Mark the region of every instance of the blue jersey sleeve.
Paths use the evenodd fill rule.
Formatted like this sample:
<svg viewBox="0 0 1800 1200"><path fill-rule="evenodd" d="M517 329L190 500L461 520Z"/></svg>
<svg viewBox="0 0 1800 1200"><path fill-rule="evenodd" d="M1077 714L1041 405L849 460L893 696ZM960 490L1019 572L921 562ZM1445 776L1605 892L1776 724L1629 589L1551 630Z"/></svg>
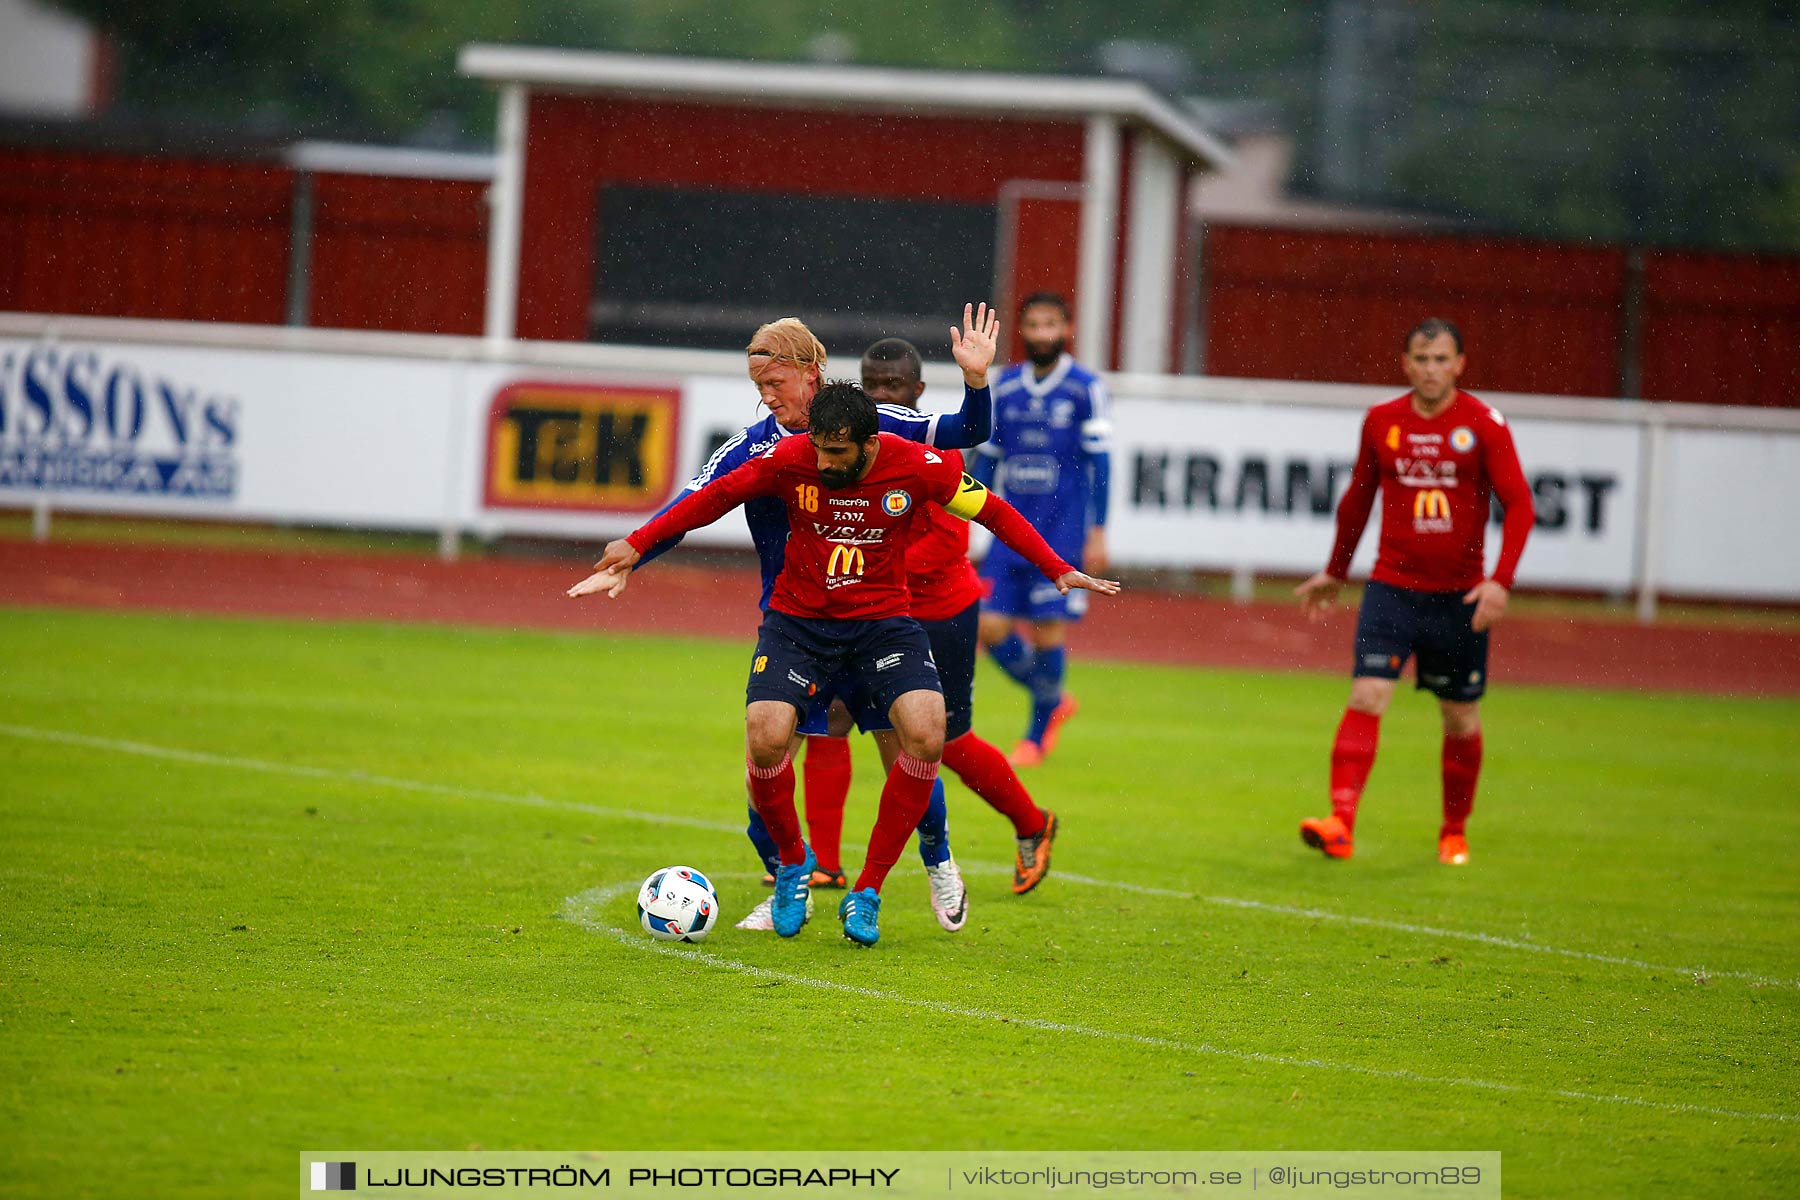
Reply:
<svg viewBox="0 0 1800 1200"><path fill-rule="evenodd" d="M877 406L881 430L918 442L942 448L963 449L979 446L991 436L994 423L991 388L972 388L965 385L963 404L956 412L940 414L923 412L900 405L885 404Z"/></svg>
<svg viewBox="0 0 1800 1200"><path fill-rule="evenodd" d="M966 468L971 476L984 487L993 490L999 466L1002 460L1003 452L991 442L980 445L976 452L966 457Z"/></svg>
<svg viewBox="0 0 1800 1200"><path fill-rule="evenodd" d="M697 491L713 480L724 476L750 460L752 443L747 430L743 430L720 446L703 468L654 515L661 516L687 495ZM676 537L656 544L643 554L634 568L639 569L676 546L683 539Z"/></svg>

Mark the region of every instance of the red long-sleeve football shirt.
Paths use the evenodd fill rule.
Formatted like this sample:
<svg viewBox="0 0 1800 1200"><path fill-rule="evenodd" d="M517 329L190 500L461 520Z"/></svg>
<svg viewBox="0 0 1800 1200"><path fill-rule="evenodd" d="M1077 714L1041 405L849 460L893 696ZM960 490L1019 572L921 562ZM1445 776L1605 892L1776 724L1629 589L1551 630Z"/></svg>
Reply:
<svg viewBox="0 0 1800 1200"><path fill-rule="evenodd" d="M810 438L786 438L766 453L700 489L626 538L640 553L653 545L711 523L749 499L767 495L782 500L791 524L784 565L775 583L769 607L792 616L815 619L870 620L909 615L906 549L928 502L935 502L951 515L979 521L1052 580L1072 570L1017 511L965 474L958 452L928 447L882 432L874 461L862 481L835 490L822 484Z"/></svg>
<svg viewBox="0 0 1800 1200"><path fill-rule="evenodd" d="M1362 427L1358 460L1337 514L1337 535L1326 573L1344 579L1379 490L1383 505L1377 560L1371 579L1419 591L1466 591L1484 579L1485 534L1492 496L1497 496L1504 509L1501 552L1492 579L1509 589L1534 520L1534 507L1509 429L1500 414L1470 394L1459 390L1446 408L1429 419L1418 414L1409 394L1370 408Z"/></svg>

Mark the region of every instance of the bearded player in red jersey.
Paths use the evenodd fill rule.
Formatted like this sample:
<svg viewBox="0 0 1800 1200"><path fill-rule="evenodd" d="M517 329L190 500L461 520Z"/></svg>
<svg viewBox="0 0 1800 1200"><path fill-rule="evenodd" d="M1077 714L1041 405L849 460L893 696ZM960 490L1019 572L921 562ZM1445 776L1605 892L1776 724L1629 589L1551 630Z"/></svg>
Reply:
<svg viewBox="0 0 1800 1200"><path fill-rule="evenodd" d="M905 555L912 614L927 634L944 692L947 717L943 761L967 787L1012 823L1016 844L1013 892L1022 895L1034 889L1048 873L1058 818L1035 804L1004 752L972 732L972 704L982 583L968 557L969 524L929 502L918 522ZM851 775L847 716L834 712L834 726L827 735L808 736L804 785L808 831L823 860L829 849L835 863ZM887 338L870 345L861 359L861 385L873 402L916 409L925 389L919 350L903 339ZM933 903L943 924L945 908L953 904L961 913L961 900L941 902L934 892ZM839 765L829 773L814 770L815 760Z"/></svg>
<svg viewBox="0 0 1800 1200"><path fill-rule="evenodd" d="M925 811L944 749L945 700L927 638L910 613L905 551L928 501L959 518L979 520L1065 591L1074 587L1116 595L1117 583L1092 579L1060 559L1018 513L963 472L960 456L880 432L874 403L852 382L826 384L813 400L808 439L792 438L691 494L631 535L608 546L593 575L574 591L609 591L647 548L713 521L749 499L779 498L789 517L790 540L759 637L746 692L751 797L780 852L772 915L777 934L792 938L804 924L815 858L802 836L794 802L793 749L798 722L823 682L847 680L852 708L885 712L894 728L878 734L898 741L897 767L887 775L861 875L839 908L846 938L865 947L878 941L879 890Z"/></svg>
<svg viewBox="0 0 1800 1200"><path fill-rule="evenodd" d="M1504 615L1515 570L1534 522L1532 497L1502 415L1456 386L1465 364L1461 335L1452 323L1434 317L1407 334L1403 364L1412 392L1370 409L1363 423L1355 471L1337 511L1337 537L1328 566L1295 589L1311 618L1318 621L1336 597L1380 490L1383 504L1378 557L1359 612L1351 694L1331 751L1331 815L1301 822L1302 839L1331 858L1350 858L1358 802L1375 759L1380 723L1407 657L1417 655L1417 687L1437 695L1443 724L1442 767L1443 819L1439 835L1439 862L1459 866L1469 861L1465 824L1472 808L1483 751L1478 702L1487 684L1488 632ZM1485 532L1492 496L1504 509L1501 551L1493 574L1484 577Z"/></svg>

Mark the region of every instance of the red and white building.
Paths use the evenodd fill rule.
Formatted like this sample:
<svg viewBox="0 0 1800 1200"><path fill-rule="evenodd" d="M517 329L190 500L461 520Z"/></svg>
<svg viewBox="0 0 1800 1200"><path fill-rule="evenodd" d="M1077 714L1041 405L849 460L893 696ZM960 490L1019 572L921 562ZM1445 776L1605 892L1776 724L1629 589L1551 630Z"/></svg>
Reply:
<svg viewBox="0 0 1800 1200"><path fill-rule="evenodd" d="M1197 178L1231 162L1225 144L1140 81L806 64L776 64L476 45L461 52L461 72L498 85L500 109L485 328L491 338L620 341L737 347L763 319L803 311L828 344L850 350L885 334L907 336L941 356L949 320L966 300L993 299L1005 314L1029 290L1060 290L1074 301L1078 356L1102 368L1147 372L1178 371L1195 323L1188 206Z"/></svg>

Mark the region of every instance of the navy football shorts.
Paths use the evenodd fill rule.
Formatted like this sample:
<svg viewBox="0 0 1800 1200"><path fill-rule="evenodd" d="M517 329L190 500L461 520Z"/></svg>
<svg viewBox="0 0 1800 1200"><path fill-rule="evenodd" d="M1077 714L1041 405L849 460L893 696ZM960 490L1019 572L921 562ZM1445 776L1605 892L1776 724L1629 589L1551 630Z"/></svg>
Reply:
<svg viewBox="0 0 1800 1200"><path fill-rule="evenodd" d="M746 692L747 703L768 700L790 703L804 721L815 704L834 695L843 698L853 714L879 714L884 718L897 697L916 690L943 691L925 632L910 616L864 621L805 619L770 610L763 617Z"/></svg>
<svg viewBox="0 0 1800 1200"><path fill-rule="evenodd" d="M1417 688L1454 702L1472 702L1483 696L1487 681L1488 633L1476 633L1470 626L1476 605L1462 601L1463 592L1433 592L1419 591L1371 581L1366 587L1358 619L1354 648L1354 676L1398 679L1409 656L1417 656Z"/></svg>
<svg viewBox="0 0 1800 1200"><path fill-rule="evenodd" d="M939 674L946 705L946 743L970 732L972 725L972 696L977 656L977 634L981 605L976 601L956 615L940 621L922 621Z"/></svg>
<svg viewBox="0 0 1800 1200"><path fill-rule="evenodd" d="M997 563L993 554L980 567L980 576L988 585L988 594L982 605L985 611L1031 621L1078 621L1084 616L1088 606L1089 592L1075 588L1065 595L1035 567L1010 555L1006 556L1009 561Z"/></svg>
<svg viewBox="0 0 1800 1200"><path fill-rule="evenodd" d="M861 733L870 733L893 729L886 712L866 705L853 707L851 701L852 685L850 680L841 677L829 681L822 687L801 719L796 732L804 736L827 736L830 732L829 712L833 702L842 699Z"/></svg>

